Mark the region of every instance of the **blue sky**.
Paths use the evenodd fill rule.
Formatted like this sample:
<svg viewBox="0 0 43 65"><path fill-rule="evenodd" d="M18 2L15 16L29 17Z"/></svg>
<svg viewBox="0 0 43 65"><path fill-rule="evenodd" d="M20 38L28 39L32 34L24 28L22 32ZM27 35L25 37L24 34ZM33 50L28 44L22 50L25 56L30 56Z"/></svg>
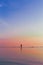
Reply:
<svg viewBox="0 0 43 65"><path fill-rule="evenodd" d="M1 38L7 37L14 36L17 35L15 36L21 35L34 36L43 36L43 0L0 0L0 38Z"/></svg>

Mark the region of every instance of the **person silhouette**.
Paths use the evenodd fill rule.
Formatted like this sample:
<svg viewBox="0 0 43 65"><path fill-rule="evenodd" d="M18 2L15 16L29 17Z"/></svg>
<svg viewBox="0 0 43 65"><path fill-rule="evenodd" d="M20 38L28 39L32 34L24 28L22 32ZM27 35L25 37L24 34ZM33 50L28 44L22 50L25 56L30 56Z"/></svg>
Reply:
<svg viewBox="0 0 43 65"><path fill-rule="evenodd" d="M22 44L20 46L22 49Z"/></svg>
<svg viewBox="0 0 43 65"><path fill-rule="evenodd" d="M21 53L22 51L22 45L21 43L20 47Z"/></svg>

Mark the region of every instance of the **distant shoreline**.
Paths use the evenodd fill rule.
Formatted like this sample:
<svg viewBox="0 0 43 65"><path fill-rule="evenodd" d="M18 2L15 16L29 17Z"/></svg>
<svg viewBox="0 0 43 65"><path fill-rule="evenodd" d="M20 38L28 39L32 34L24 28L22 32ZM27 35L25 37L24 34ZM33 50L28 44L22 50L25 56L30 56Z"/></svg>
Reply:
<svg viewBox="0 0 43 65"><path fill-rule="evenodd" d="M24 48L43 48L43 46L30 46L28 47L21 47ZM0 47L1 48L21 48L19 46L15 46L13 47Z"/></svg>

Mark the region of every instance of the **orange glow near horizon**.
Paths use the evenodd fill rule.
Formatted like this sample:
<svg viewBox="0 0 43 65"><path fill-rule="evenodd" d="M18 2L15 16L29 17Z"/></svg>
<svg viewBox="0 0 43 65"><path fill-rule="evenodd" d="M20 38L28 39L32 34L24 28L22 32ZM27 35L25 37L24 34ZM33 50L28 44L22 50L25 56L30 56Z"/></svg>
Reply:
<svg viewBox="0 0 43 65"><path fill-rule="evenodd" d="M34 37L11 37L11 38L0 40L0 46L20 46L20 45L22 42L23 46L38 46L43 45L43 39L42 38Z"/></svg>

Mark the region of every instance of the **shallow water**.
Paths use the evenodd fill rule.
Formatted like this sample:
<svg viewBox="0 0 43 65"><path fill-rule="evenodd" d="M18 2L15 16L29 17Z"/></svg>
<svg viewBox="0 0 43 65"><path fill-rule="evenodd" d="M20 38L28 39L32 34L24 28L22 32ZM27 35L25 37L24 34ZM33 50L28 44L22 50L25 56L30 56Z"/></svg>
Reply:
<svg viewBox="0 0 43 65"><path fill-rule="evenodd" d="M0 65L43 65L43 48L0 48Z"/></svg>

